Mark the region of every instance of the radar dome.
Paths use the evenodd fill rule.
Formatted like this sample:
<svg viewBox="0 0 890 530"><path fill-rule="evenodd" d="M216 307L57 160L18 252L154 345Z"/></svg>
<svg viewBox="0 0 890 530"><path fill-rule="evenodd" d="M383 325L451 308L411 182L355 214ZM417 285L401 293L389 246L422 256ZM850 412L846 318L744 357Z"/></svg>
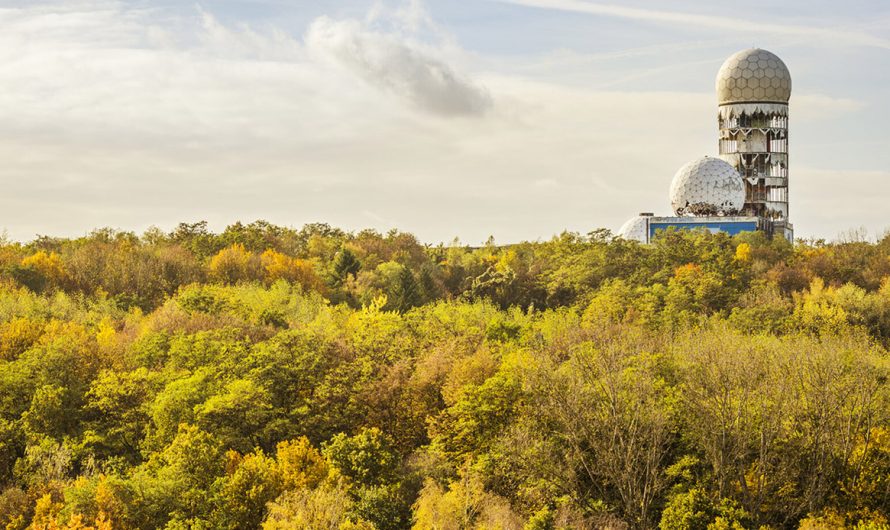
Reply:
<svg viewBox="0 0 890 530"><path fill-rule="evenodd" d="M791 77L788 69L781 59L769 51L754 48L738 52L727 59L719 71L715 82L719 105L738 103L788 103L791 93Z"/></svg>
<svg viewBox="0 0 890 530"><path fill-rule="evenodd" d="M724 160L705 156L688 163L679 169L673 179L670 190L670 198L673 209L678 216L706 216L710 215L725 216L736 215L744 206L746 196L744 181L736 169Z"/></svg>
<svg viewBox="0 0 890 530"><path fill-rule="evenodd" d="M640 215L632 218L627 221L622 225L617 234L620 237L626 240L632 240L647 243L648 239L648 227L647 216Z"/></svg>

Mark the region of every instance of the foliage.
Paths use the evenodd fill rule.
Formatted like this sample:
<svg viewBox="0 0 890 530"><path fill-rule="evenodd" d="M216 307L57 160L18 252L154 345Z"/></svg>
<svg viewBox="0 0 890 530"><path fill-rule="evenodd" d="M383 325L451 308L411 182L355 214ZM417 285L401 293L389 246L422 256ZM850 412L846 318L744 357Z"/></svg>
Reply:
<svg viewBox="0 0 890 530"><path fill-rule="evenodd" d="M589 529L887 528L890 511L890 236L875 242L771 241L759 233L736 235L668 231L649 246L613 238L606 232L559 235L550 241L497 247L423 246L410 233L344 232L321 223L294 230L260 221L212 233L205 223L182 224L168 234L153 228L142 236L103 228L76 240L44 238L23 245L0 240L0 529L134 529Z"/></svg>

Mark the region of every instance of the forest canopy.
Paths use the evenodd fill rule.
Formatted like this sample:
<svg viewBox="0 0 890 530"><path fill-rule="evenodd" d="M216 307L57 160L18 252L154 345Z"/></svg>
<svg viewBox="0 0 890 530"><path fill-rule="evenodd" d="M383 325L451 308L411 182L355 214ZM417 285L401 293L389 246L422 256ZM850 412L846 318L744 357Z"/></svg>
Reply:
<svg viewBox="0 0 890 530"><path fill-rule="evenodd" d="M76 240L40 236L27 244L0 240L0 529L363 529L665 529L890 529L890 235L873 243L854 236L840 242L768 240L762 233L665 232L647 246L598 231L512 245L424 245L408 233L348 232L320 223L293 230L259 221L214 233L202 222L138 234L103 228Z"/></svg>

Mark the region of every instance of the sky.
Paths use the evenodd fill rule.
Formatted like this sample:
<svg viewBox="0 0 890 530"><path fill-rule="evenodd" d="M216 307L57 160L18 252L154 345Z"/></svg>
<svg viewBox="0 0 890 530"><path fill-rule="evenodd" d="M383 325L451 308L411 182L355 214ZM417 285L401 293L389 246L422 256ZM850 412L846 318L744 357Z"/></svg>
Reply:
<svg viewBox="0 0 890 530"><path fill-rule="evenodd" d="M572 0L63 0L0 0L0 227L11 240L32 240L37 234L76 237L103 226L140 233L153 225L169 231L179 223L206 220L215 231L237 221L265 220L290 227L320 221L349 230L398 228L428 243L459 241L475 245L493 236L498 243L545 240L565 230L583 233L602 227L614 230L641 211L670 215L668 188L676 169L695 157L717 154L715 76L726 56L754 45L777 53L789 67L794 84L790 108L790 215L797 237L836 239L857 230L879 238L890 226L890 3L882 0L760 0L738 1Z"/></svg>

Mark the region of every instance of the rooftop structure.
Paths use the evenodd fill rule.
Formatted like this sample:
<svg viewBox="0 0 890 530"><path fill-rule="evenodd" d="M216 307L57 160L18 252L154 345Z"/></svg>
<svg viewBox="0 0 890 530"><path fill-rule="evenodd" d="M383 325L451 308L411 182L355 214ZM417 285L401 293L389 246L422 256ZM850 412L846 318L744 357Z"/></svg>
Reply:
<svg viewBox="0 0 890 530"><path fill-rule="evenodd" d="M618 234L623 238L629 240L634 240L642 242L649 242L649 219L652 214L641 213L640 215L632 218L625 222L619 230Z"/></svg>
<svg viewBox="0 0 890 530"><path fill-rule="evenodd" d="M791 79L789 71L783 61L771 52L756 48L752 48L738 52L726 59L718 73L716 81L716 89L719 106L735 104L756 103L754 104L774 103L787 105L791 94Z"/></svg>
<svg viewBox="0 0 890 530"><path fill-rule="evenodd" d="M680 216L687 215L703 216L712 215L724 216L737 214L743 208L745 201L745 185L737 170L722 159L705 156L690 162L680 168L675 175L670 188L670 200L675 213Z"/></svg>

